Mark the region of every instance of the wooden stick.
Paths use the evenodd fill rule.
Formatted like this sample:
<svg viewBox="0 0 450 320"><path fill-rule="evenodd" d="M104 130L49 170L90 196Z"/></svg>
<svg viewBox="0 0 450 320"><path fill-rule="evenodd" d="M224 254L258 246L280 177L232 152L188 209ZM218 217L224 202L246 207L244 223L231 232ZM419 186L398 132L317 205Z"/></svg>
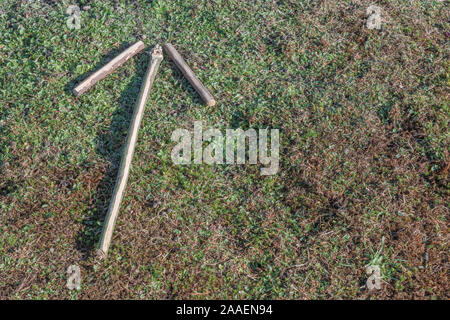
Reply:
<svg viewBox="0 0 450 320"><path fill-rule="evenodd" d="M82 94L97 83L99 81L103 79L135 55L144 49L145 45L142 41L139 41L125 50L104 66L95 72L79 84L73 91L76 97Z"/></svg>
<svg viewBox="0 0 450 320"><path fill-rule="evenodd" d="M151 62L146 73L141 87L140 92L134 111L130 128L128 134L126 145L125 145L115 187L105 221L103 230L99 244L98 254L103 258L105 258L107 254L112 237L114 227L119 210L123 194L126 187L135 146L137 140L140 123L142 119L144 110L148 95L153 83L160 64L163 58L162 54L162 50L160 46L156 45L152 52Z"/></svg>
<svg viewBox="0 0 450 320"><path fill-rule="evenodd" d="M184 75L201 97L205 103L209 106L213 106L217 103L214 98L211 94L195 75L194 73L174 47L169 43L165 43L163 47L168 56L171 58Z"/></svg>

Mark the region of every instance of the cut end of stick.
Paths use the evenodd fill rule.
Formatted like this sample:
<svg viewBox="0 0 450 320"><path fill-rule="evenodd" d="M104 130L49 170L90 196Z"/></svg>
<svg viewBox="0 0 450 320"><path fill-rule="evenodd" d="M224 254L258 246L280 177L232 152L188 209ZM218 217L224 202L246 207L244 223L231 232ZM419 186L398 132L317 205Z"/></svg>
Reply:
<svg viewBox="0 0 450 320"><path fill-rule="evenodd" d="M77 98L81 93L75 89L73 89L73 93Z"/></svg>
<svg viewBox="0 0 450 320"><path fill-rule="evenodd" d="M97 257L101 260L107 259L106 258L107 256L106 251L105 253L102 249L98 249L97 252Z"/></svg>
<svg viewBox="0 0 450 320"><path fill-rule="evenodd" d="M211 101L210 99L207 103L208 107L211 107L215 105L216 103L216 102L213 98Z"/></svg>
<svg viewBox="0 0 450 320"><path fill-rule="evenodd" d="M163 59L163 52L162 47L158 44L157 43L153 49L152 49L151 53L152 59L154 59L158 58Z"/></svg>

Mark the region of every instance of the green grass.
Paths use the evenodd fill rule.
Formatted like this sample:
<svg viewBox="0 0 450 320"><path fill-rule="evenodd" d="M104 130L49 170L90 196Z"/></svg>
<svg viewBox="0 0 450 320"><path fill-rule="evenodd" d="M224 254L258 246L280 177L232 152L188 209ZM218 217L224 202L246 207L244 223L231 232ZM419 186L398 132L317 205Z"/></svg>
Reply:
<svg viewBox="0 0 450 320"><path fill-rule="evenodd" d="M367 30L365 12L371 1L111 1L80 1L66 2L5 0L0 8L0 298L49 299L129 298L133 299L228 298L276 299L385 298L448 298L447 261L449 106L448 17L445 3L437 1L378 1L384 21L382 30ZM204 127L231 128L280 128L280 170L276 176L260 176L260 165L230 166L175 166L170 159L172 131L180 127L192 130L194 120L204 120ZM165 55L151 93L141 128L126 193L121 208L108 259L99 263L91 254L99 236L113 186L132 111L148 61L151 46L171 41L219 103L211 108L205 107L194 90ZM148 48L77 99L70 89L139 38ZM383 275L383 289L370 293L365 287L365 266L376 260ZM81 30L70 30L66 25L65 9L71 4L91 7L81 13ZM78 293L65 288L68 265L80 265L82 287Z"/></svg>

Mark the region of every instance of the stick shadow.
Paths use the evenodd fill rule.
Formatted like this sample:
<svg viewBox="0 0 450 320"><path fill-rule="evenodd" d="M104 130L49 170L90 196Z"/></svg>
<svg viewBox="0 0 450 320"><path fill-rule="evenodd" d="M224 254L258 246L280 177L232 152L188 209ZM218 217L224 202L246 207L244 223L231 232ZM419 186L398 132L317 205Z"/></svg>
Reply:
<svg viewBox="0 0 450 320"><path fill-rule="evenodd" d="M190 94L193 98L195 104L204 104L200 96L192 86L186 78L178 68L173 61L170 60L166 54L164 58L165 58L166 62L170 67L173 71L173 77L176 81L180 83L184 91L189 92Z"/></svg>

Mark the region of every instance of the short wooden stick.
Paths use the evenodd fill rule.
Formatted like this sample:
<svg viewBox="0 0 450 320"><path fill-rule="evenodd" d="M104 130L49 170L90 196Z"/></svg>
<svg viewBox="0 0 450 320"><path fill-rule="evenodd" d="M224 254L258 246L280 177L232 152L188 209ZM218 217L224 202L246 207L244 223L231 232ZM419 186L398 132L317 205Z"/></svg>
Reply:
<svg viewBox="0 0 450 320"><path fill-rule="evenodd" d="M98 253L100 257L105 258L109 248L116 220L119 210L121 201L125 190L128 178L135 146L137 140L139 127L142 119L149 92L153 83L160 64L163 58L161 46L156 45L152 52L151 62L150 63L142 84L132 118L131 125L129 130L126 144L124 148L123 154L115 186L108 211L106 216L102 234L99 243Z"/></svg>
<svg viewBox="0 0 450 320"><path fill-rule="evenodd" d="M169 43L165 43L163 47L168 56L173 60L176 65L191 84L197 92L201 97L204 102L209 106L214 106L216 103L215 99L207 89L200 81L182 57L174 47Z"/></svg>
<svg viewBox="0 0 450 320"><path fill-rule="evenodd" d="M145 45L142 41L139 41L134 44L125 50L104 66L95 72L87 78L80 83L73 91L75 96L79 96L85 92L99 81L103 79L135 55L144 49Z"/></svg>

